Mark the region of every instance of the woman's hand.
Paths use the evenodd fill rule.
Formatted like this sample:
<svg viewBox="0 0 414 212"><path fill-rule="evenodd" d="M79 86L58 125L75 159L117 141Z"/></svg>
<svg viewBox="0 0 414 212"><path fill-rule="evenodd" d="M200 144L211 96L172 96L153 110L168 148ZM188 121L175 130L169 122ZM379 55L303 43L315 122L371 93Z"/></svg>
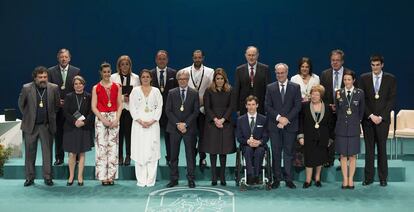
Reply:
<svg viewBox="0 0 414 212"><path fill-rule="evenodd" d="M299 144L303 146L304 144L304 138L300 138L299 140Z"/></svg>

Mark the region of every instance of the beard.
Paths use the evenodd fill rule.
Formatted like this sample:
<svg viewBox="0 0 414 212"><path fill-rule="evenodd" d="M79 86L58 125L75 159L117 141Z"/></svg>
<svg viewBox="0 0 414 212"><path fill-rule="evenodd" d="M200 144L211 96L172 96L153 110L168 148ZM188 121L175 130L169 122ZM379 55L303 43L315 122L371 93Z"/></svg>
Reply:
<svg viewBox="0 0 414 212"><path fill-rule="evenodd" d="M46 88L47 86L47 81L36 81L36 85L41 88Z"/></svg>

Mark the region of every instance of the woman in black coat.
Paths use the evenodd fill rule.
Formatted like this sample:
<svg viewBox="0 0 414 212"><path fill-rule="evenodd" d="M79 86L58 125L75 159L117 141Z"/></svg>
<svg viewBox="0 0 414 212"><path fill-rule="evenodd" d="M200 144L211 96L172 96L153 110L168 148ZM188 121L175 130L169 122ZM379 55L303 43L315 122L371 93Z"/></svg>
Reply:
<svg viewBox="0 0 414 212"><path fill-rule="evenodd" d="M311 88L310 95L310 102L304 103L300 116L300 125L298 138L300 144L304 146L304 155L306 171L306 180L302 187L305 188L311 187L313 170L315 167L315 184L318 188L322 186L320 179L322 166L328 159L328 153L326 150L329 145L334 141L334 130L335 124L332 112L330 107L322 102L322 98L325 91L324 87L321 85L316 85Z"/></svg>
<svg viewBox="0 0 414 212"><path fill-rule="evenodd" d="M232 94L231 88L228 82L228 78L223 68L219 68L215 70L212 84L206 91L204 95L204 105L206 113L204 136L204 140L201 147L201 151L210 154L210 158L212 175L212 185L217 185L216 162L218 153L220 156L220 177L221 185L226 185L225 177L226 157L227 154L234 153L236 149L235 146L234 128L231 120L231 116L233 111Z"/></svg>
<svg viewBox="0 0 414 212"><path fill-rule="evenodd" d="M78 180L78 185L83 186L83 174L85 158L85 152L90 151L93 144L92 132L94 127L94 116L91 109L91 95L84 91L85 81L81 76L75 76L73 80L74 89L75 91L68 94L65 98L65 102L63 110L65 117L63 141L63 147L64 151L69 152L69 178L66 186L72 186L74 179L74 173L77 155L79 155Z"/></svg>

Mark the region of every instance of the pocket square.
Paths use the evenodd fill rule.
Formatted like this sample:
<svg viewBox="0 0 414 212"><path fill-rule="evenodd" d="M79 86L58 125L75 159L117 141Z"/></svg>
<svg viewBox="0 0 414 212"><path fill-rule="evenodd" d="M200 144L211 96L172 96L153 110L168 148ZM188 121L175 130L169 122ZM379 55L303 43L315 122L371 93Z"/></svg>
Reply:
<svg viewBox="0 0 414 212"><path fill-rule="evenodd" d="M170 78L167 80L174 80L174 78Z"/></svg>
<svg viewBox="0 0 414 212"><path fill-rule="evenodd" d="M259 128L263 127L263 125L257 125L257 128Z"/></svg>

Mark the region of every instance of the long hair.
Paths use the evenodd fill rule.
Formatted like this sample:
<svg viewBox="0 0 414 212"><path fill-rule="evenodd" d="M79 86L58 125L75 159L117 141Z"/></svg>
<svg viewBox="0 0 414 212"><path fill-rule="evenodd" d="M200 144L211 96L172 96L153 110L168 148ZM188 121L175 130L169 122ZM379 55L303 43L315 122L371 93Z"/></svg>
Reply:
<svg viewBox="0 0 414 212"><path fill-rule="evenodd" d="M227 75L224 69L222 68L217 68L214 72L213 79L212 84L211 82L210 88L213 92L217 92L216 77L217 75L221 75L224 79L224 83L222 91L223 90L225 92L229 92L231 88L230 84L229 83Z"/></svg>
<svg viewBox="0 0 414 212"><path fill-rule="evenodd" d="M123 55L119 57L117 61L116 69L118 74L121 74L120 65L121 62L125 60L126 61L128 62L130 66L128 72L129 75L132 71L132 62L129 56L127 55Z"/></svg>

